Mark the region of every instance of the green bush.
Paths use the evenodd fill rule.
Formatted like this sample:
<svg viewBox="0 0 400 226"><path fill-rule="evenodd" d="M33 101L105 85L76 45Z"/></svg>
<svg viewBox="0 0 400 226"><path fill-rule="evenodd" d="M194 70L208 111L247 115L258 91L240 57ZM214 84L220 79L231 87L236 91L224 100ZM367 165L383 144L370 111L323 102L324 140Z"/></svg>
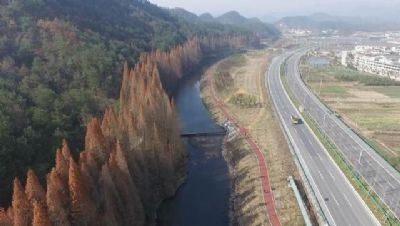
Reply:
<svg viewBox="0 0 400 226"><path fill-rule="evenodd" d="M252 95L241 93L239 93L234 95L229 99L229 103L242 107L248 108L253 107L258 107L260 104L257 97L256 97Z"/></svg>

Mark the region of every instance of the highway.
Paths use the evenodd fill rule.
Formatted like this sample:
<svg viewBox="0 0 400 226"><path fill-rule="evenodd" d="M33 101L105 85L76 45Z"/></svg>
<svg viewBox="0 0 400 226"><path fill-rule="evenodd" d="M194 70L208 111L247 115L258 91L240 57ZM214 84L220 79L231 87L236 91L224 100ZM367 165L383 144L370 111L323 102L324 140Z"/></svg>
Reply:
<svg viewBox="0 0 400 226"><path fill-rule="evenodd" d="M289 99L288 95L286 94L280 79L280 67L291 54L284 54L275 58L272 62L266 77L266 85L269 91L270 96L274 103L275 109L281 124L287 134L293 142L291 145L295 147L296 155L300 157L305 164L310 177L311 185L315 193L329 225L346 226L359 226L380 225L375 218L354 190L350 184L319 141L312 132L305 124L293 125L290 118L291 115L301 116Z"/></svg>
<svg viewBox="0 0 400 226"><path fill-rule="evenodd" d="M356 134L339 119L324 105L319 101L316 97L305 85L300 76L298 68L299 62L302 56L306 54L307 50L303 50L297 52L288 58L286 67L287 71L286 75L290 87L301 104L314 119L324 131L333 141L360 176L361 176L386 204L397 217L400 218L400 174L370 147Z"/></svg>

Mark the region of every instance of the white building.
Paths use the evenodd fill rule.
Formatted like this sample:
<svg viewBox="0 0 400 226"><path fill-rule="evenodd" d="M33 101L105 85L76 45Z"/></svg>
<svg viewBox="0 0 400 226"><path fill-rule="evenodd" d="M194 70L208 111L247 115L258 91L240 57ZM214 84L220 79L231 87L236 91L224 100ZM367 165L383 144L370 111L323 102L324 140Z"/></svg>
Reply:
<svg viewBox="0 0 400 226"><path fill-rule="evenodd" d="M400 54L400 47L392 47L391 50L392 53Z"/></svg>
<svg viewBox="0 0 400 226"><path fill-rule="evenodd" d="M341 58L341 63L343 66L347 66L347 60L348 52L346 51L342 51Z"/></svg>
<svg viewBox="0 0 400 226"><path fill-rule="evenodd" d="M378 75L400 81L400 47L396 46L392 47L376 45L359 45L354 47L354 48L350 53L353 57L349 58L349 52L345 51L342 52L342 56L341 63L344 66L353 65L357 70L366 72Z"/></svg>
<svg viewBox="0 0 400 226"><path fill-rule="evenodd" d="M353 64L357 69L357 70L366 72L390 78L396 80L400 81L400 63L391 61L385 57L381 56L376 57L372 56L367 56L355 54Z"/></svg>

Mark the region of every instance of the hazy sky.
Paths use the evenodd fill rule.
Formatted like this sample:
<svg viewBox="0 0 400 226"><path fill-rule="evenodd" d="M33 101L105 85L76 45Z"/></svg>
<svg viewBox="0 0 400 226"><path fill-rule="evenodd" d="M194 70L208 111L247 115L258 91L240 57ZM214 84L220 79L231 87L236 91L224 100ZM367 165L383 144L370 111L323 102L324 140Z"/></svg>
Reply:
<svg viewBox="0 0 400 226"><path fill-rule="evenodd" d="M214 15L219 15L227 11L235 10L247 16L256 16L260 17L273 14L284 15L302 15L317 12L323 12L337 15L356 16L367 16L393 18L400 18L399 12L400 10L400 0L150 0L151 2L161 6L173 8L174 7L181 7L198 14L209 12Z"/></svg>

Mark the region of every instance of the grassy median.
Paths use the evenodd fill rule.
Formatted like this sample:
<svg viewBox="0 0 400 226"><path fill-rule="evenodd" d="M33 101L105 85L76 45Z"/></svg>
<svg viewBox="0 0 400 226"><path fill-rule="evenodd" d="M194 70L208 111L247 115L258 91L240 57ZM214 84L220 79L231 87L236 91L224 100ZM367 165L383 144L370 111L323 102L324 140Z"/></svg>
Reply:
<svg viewBox="0 0 400 226"><path fill-rule="evenodd" d="M380 155L396 169L400 172L400 83L383 77L353 70L336 64L334 60L331 60L331 64L323 67L314 67L303 62L300 67L302 78L313 93L328 107L333 111L338 112L342 117L342 121L352 128L354 132L358 135Z"/></svg>
<svg viewBox="0 0 400 226"><path fill-rule="evenodd" d="M305 121L310 127L314 133L318 138L321 142L332 158L338 166L364 201L382 225L400 225L400 222L386 206L380 199L370 188L364 180L360 177L358 175L347 161L331 139L327 136L311 116L306 112L301 112L302 115ZM300 103L299 102L291 90L289 86L285 75L284 74L284 68L281 68L281 79L284 87L290 99L299 110Z"/></svg>

